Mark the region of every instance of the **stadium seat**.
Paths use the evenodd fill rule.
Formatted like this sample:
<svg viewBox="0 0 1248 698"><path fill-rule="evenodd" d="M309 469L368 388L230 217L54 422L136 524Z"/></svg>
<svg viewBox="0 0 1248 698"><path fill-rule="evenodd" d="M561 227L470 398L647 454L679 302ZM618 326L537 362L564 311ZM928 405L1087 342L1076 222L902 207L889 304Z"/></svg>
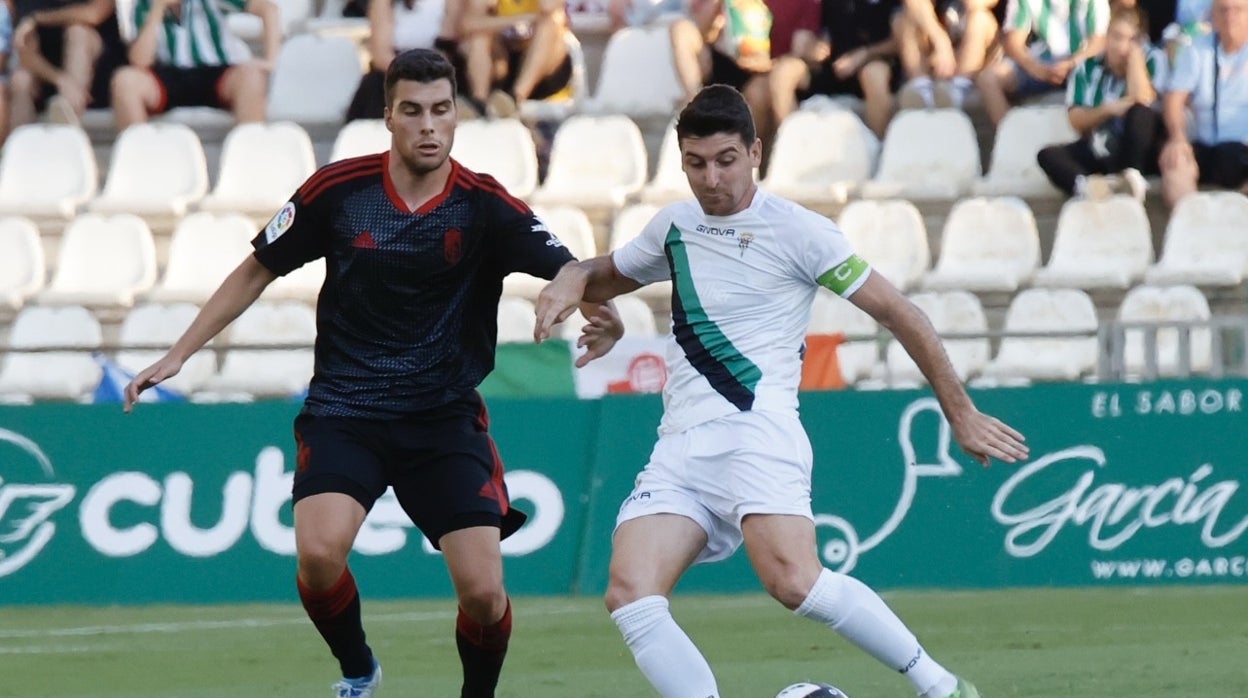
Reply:
<svg viewBox="0 0 1248 698"><path fill-rule="evenodd" d="M1080 136L1071 128L1065 105L1017 106L1009 110L997 128L987 176L975 182L971 191L982 196L1011 195L1025 197L1059 196L1061 192L1049 180L1037 163L1037 154L1044 147L1076 141Z"/></svg>
<svg viewBox="0 0 1248 698"><path fill-rule="evenodd" d="M569 206L536 207L534 212L547 226L550 232L560 239L574 257L583 260L595 256L593 228L585 214L579 209ZM534 299L549 281L519 272L508 275L504 280L504 294L530 299Z"/></svg>
<svg viewBox="0 0 1248 698"><path fill-rule="evenodd" d="M852 384L870 376L878 362L879 346L875 337L879 331L878 325L874 319L848 301L820 287L814 300L808 334L842 334L849 340L837 346L837 355L843 378L846 383Z"/></svg>
<svg viewBox="0 0 1248 698"><path fill-rule="evenodd" d="M583 207L621 208L628 196L638 193L645 184L647 175L647 151L639 128L624 115L582 116L569 117L559 128L554 137L547 176L542 186L533 193L533 202L542 205L571 205Z"/></svg>
<svg viewBox="0 0 1248 698"><path fill-rule="evenodd" d="M869 179L874 171L880 148L879 142L856 114L845 110L798 110L786 118L779 126L763 186L774 193L808 205L843 203L852 194L856 193L861 183Z"/></svg>
<svg viewBox="0 0 1248 698"><path fill-rule="evenodd" d="M871 264L874 269L903 291L915 287L929 270L931 262L927 232L921 214L912 203L902 200L857 200L850 203L839 215L839 225L857 254Z"/></svg>
<svg viewBox="0 0 1248 698"><path fill-rule="evenodd" d="M330 162L388 151L391 145L391 135L382 119L375 120L356 120L349 122L338 132L331 150ZM462 122L459 126L460 130L470 122Z"/></svg>
<svg viewBox="0 0 1248 698"><path fill-rule="evenodd" d="M684 94L676 75L672 58L670 30L665 24L646 28L636 27L624 28L612 34L604 50L598 82L593 97L582 106L585 113L622 114L637 117L670 115Z"/></svg>
<svg viewBox="0 0 1248 698"><path fill-rule="evenodd" d="M1097 337L1098 322L1094 303L1084 291L1073 289L1026 289L1015 297L1008 308L1004 325L1006 336L1002 339L997 356L984 368L984 375L1003 382L1024 381L1073 381L1093 371L1097 358ZM1080 332L1089 335L1069 337L1007 336L1013 333L1054 333L1059 332Z"/></svg>
<svg viewBox="0 0 1248 698"><path fill-rule="evenodd" d="M609 244L612 253L636 237L661 208L652 204L634 204L624 208L616 215L613 221ZM663 281L649 284L633 293L654 303L670 303L672 292L672 285L670 281Z"/></svg>
<svg viewBox="0 0 1248 698"><path fill-rule="evenodd" d="M342 36L353 40L362 45L366 43L370 33L367 17L348 17L343 15L347 0L325 0L319 4L319 10L316 15L308 20L305 25L306 32L322 36Z"/></svg>
<svg viewBox="0 0 1248 698"><path fill-rule="evenodd" d="M625 338L651 338L657 336L657 326L651 307L643 300L633 295L618 296L613 301L625 329ZM563 339L576 340L587 322L579 309L561 324L559 331Z"/></svg>
<svg viewBox="0 0 1248 698"><path fill-rule="evenodd" d="M921 200L954 200L968 193L972 182L981 175L980 154L977 137L969 116L961 110L949 109L910 110L899 113L891 122L886 132L877 173L873 179L863 184L861 192L865 198L903 198Z"/></svg>
<svg viewBox="0 0 1248 698"><path fill-rule="evenodd" d="M240 124L230 131L223 142L218 180L211 194L199 203L200 210L223 212L238 212L264 219L273 216L315 170L316 166L312 143L307 133L299 125L289 122Z"/></svg>
<svg viewBox="0 0 1248 698"><path fill-rule="evenodd" d="M1133 288L1127 293L1119 310L1118 319L1123 322L1188 322L1199 323L1210 319L1211 313L1207 300L1197 287L1187 285L1179 285L1164 287L1141 285ZM1182 374L1180 356L1180 330L1176 328L1164 328L1156 330L1156 369L1159 376L1176 376ZM1190 330L1189 347L1190 370L1197 373L1210 371L1212 363L1212 335L1209 327L1197 325ZM1138 376L1146 372L1146 331L1142 329L1130 329L1125 332L1124 363L1129 376Z"/></svg>
<svg viewBox="0 0 1248 698"><path fill-rule="evenodd" d="M926 278L923 285L927 290L957 290L1013 292L1029 280L1038 266L1040 258L1039 236L1034 216L1024 201L1014 197L975 198L959 201L950 212L943 228L940 255L934 269Z"/></svg>
<svg viewBox="0 0 1248 698"><path fill-rule="evenodd" d="M131 126L121 133L112 149L109 172L103 192L89 204L88 210L100 213L131 213L146 217L179 217L185 215L189 205L201 199L207 194L209 181L204 149L196 133L185 125L173 123L147 123Z"/></svg>
<svg viewBox="0 0 1248 698"><path fill-rule="evenodd" d="M673 120L664 132L659 151L655 174L642 190L639 197L642 203L662 206L676 201L694 198L683 168L679 144Z"/></svg>
<svg viewBox="0 0 1248 698"><path fill-rule="evenodd" d="M533 337L536 324L535 304L528 299L505 295L500 299L498 311L498 331L497 342L502 343L533 343Z"/></svg>
<svg viewBox="0 0 1248 698"><path fill-rule="evenodd" d="M8 344L11 349L27 349L39 347L65 347L67 351L32 352L7 352L0 361L0 402L27 403L36 400L81 400L90 394L99 382L102 371L89 352L101 345L102 337L100 325L87 309L76 306L61 307L27 307L18 314L13 323Z"/></svg>
<svg viewBox="0 0 1248 698"><path fill-rule="evenodd" d="M1129 196L1120 195L1102 200L1070 199L1063 205L1056 228L1053 250L1048 265L1037 272L1033 280L1033 285L1063 288L1101 289L1127 289L1142 278L1153 257L1150 223L1143 205Z"/></svg>
<svg viewBox="0 0 1248 698"><path fill-rule="evenodd" d="M343 36L325 37L307 34L289 37L283 44L270 85L267 118L271 121L292 121L303 124L338 124L342 122L362 76L360 58L355 42Z"/></svg>
<svg viewBox="0 0 1248 698"><path fill-rule="evenodd" d="M314 311L307 305L293 302L279 303L258 302L245 311L227 330L229 344L218 374L208 381L207 387L213 391L229 394L241 393L257 397L287 397L298 394L306 389L312 375L314 359L312 346L316 335L316 321ZM243 345L263 345L289 347L273 349L234 348Z"/></svg>
<svg viewBox="0 0 1248 698"><path fill-rule="evenodd" d="M283 37L290 37L302 31L308 21L314 14L314 0L273 0L278 7ZM259 43L263 40L263 24L258 16L245 12L232 12L226 15L226 30L232 35L244 40Z"/></svg>
<svg viewBox="0 0 1248 698"><path fill-rule="evenodd" d="M154 242L147 224L139 217L129 214L104 215L89 213L75 218L66 229L61 245L56 271L48 288L38 296L39 303L55 305L82 305L96 307L131 307L136 296L152 288L158 278Z"/></svg>
<svg viewBox="0 0 1248 698"><path fill-rule="evenodd" d="M964 382L979 374L988 362L990 355L990 346L986 334L989 329L983 308L977 297L967 291L952 291L941 293L921 293L911 296L910 300L927 314L934 328L941 334L980 334L980 338L944 339L944 348L957 375ZM891 339L886 350L887 375L894 386L919 384L925 380L917 365L897 340Z"/></svg>
<svg viewBox="0 0 1248 698"><path fill-rule="evenodd" d="M462 122L457 129L451 156L470 170L491 175L496 179L515 197L526 198L538 187L538 164L534 139L528 128L519 119L477 119Z"/></svg>
<svg viewBox="0 0 1248 698"><path fill-rule="evenodd" d="M168 263L163 278L148 296L151 300L165 303L180 302L203 304L224 280L252 251L250 241L257 233L256 226L247 218L238 214L218 214L199 212L183 218L174 230L170 244Z"/></svg>
<svg viewBox="0 0 1248 698"><path fill-rule="evenodd" d="M20 217L0 217L0 310L15 311L21 308L26 300L44 288L46 271L44 254L37 227L30 220Z"/></svg>
<svg viewBox="0 0 1248 698"><path fill-rule="evenodd" d="M38 218L71 219L82 205L95 196L98 186L98 173L94 152L86 133L79 128L59 125L28 124L16 128L6 139L0 161L0 214L12 214Z"/></svg>
<svg viewBox="0 0 1248 698"><path fill-rule="evenodd" d="M1248 220L1248 197L1236 192L1198 192L1183 198L1174 209L1167 226L1161 259L1146 271L1145 279L1151 284L1161 285L1190 284L1200 286L1235 286L1242 283L1248 273L1248 239L1244 221Z"/></svg>
<svg viewBox="0 0 1248 698"><path fill-rule="evenodd" d="M128 313L121 325L119 332L119 344L124 348L117 353L116 362L123 370L134 375L161 359L166 354L166 349L127 349L123 347L150 346L168 347L172 345L189 326L199 312L198 306L188 303L179 303L166 305L153 303L137 306ZM200 389L215 372L216 358L211 350L203 349L186 360L177 375L162 382L162 386L187 396Z"/></svg>
<svg viewBox="0 0 1248 698"><path fill-rule="evenodd" d="M316 259L283 276L279 277L266 288L262 295L263 299L270 302L283 301L295 301L306 304L312 305L316 303L325 279L325 259Z"/></svg>

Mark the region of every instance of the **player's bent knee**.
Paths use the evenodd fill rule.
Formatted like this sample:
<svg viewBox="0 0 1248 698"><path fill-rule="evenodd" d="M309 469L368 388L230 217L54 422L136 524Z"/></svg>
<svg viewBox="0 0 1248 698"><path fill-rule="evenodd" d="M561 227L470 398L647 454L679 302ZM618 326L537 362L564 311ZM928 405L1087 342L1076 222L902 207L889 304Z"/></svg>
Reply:
<svg viewBox="0 0 1248 698"><path fill-rule="evenodd" d="M804 565L780 563L760 573L760 579L767 593L787 608L792 609L798 608L808 596L822 569L807 570Z"/></svg>
<svg viewBox="0 0 1248 698"><path fill-rule="evenodd" d="M499 584L484 584L468 586L459 590L457 600L464 613L474 620L480 623L491 623L497 621L505 610L507 602L507 593L500 582Z"/></svg>

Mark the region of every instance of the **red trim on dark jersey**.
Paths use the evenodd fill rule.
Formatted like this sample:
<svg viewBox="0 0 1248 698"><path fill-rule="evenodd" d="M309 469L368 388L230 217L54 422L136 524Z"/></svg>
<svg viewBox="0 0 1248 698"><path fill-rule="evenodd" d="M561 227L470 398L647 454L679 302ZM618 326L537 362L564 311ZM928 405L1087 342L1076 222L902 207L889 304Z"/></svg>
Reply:
<svg viewBox="0 0 1248 698"><path fill-rule="evenodd" d="M455 160L447 158L451 164L451 169L443 188L438 194L414 210L410 208L399 194L390 174L390 153L388 152L383 155L383 184L385 192L395 208L404 213L415 214L427 214L435 209L448 198L457 182L457 174L461 167Z"/></svg>
<svg viewBox="0 0 1248 698"><path fill-rule="evenodd" d="M495 194L505 202L522 214L532 213L530 207L523 201L509 193L504 186L492 177L471 171L461 167L459 171L461 185L469 189L478 189Z"/></svg>
<svg viewBox="0 0 1248 698"><path fill-rule="evenodd" d="M380 154L375 154L355 158L351 158L328 165L311 176L300 189L301 203L308 204L331 186L358 177L375 175L380 172L383 160Z"/></svg>

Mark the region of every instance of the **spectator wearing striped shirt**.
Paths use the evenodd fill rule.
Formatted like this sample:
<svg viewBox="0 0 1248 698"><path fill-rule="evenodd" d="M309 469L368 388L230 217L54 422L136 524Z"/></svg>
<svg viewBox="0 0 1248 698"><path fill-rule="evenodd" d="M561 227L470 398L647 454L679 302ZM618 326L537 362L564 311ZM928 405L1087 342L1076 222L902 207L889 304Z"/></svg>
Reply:
<svg viewBox="0 0 1248 698"><path fill-rule="evenodd" d="M1003 47L1006 58L981 71L976 80L986 110L994 124L998 124L1010 107L1010 97L1020 99L1061 89L1072 69L1086 59L1102 52L1110 13L1108 0L1009 0L1003 25ZM1028 45L1029 37L1035 35L1036 41Z"/></svg>
<svg viewBox="0 0 1248 698"><path fill-rule="evenodd" d="M1168 91L1164 98L1164 116L1169 139L1162 151L1160 164L1166 201L1172 206L1203 184L1229 189L1241 188L1248 180L1248 0L1214 0L1212 15L1213 34L1195 38L1191 45L1179 52ZM1189 106L1193 119L1190 132L1188 117Z"/></svg>
<svg viewBox="0 0 1248 698"><path fill-rule="evenodd" d="M112 84L112 101L118 130L147 121L151 116L176 107L207 106L231 111L239 122L263 121L266 115L268 80L281 46L282 36L278 6L270 0L137 0L134 10L138 34L128 50L129 65L114 73ZM226 10L246 11L260 17L263 24L264 59L250 60L244 45L233 39L225 25Z"/></svg>
<svg viewBox="0 0 1248 698"><path fill-rule="evenodd" d="M1070 124L1082 137L1073 143L1043 148L1038 155L1038 163L1053 183L1069 195L1094 197L1112 192L1116 179L1102 176L1122 173L1120 179L1137 199L1143 200L1147 190L1144 174L1156 174L1159 149L1164 139L1164 128L1160 114L1153 108L1158 96L1158 86L1165 82L1165 57L1162 51L1147 47L1144 20L1139 11L1130 7L1119 7L1111 13L1105 51L1082 62L1072 70L1068 79L1066 97Z"/></svg>

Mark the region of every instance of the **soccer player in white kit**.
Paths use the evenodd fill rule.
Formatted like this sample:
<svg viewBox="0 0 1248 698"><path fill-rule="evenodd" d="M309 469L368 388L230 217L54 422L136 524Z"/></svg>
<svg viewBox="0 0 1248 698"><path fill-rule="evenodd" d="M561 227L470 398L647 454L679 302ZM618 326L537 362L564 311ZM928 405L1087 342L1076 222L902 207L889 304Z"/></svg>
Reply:
<svg viewBox="0 0 1248 698"><path fill-rule="evenodd" d="M538 298L535 338L541 342L582 300L604 300L660 280L673 280L671 339L660 435L650 459L621 508L615 529L606 604L643 674L664 698L720 698L710 665L670 615L668 596L691 564L725 559L744 541L752 565L768 593L797 614L825 624L908 679L922 698L979 698L975 688L937 663L877 594L854 578L824 568L817 554L811 499L812 451L797 412L803 343L818 285L849 299L893 333L927 377L962 449L986 466L992 458L1011 463L1028 457L1021 433L978 411L961 384L926 316L854 252L840 230L829 219L756 188L752 174L762 154L750 113L738 91L715 84L704 89L682 110L676 127L684 169L696 198L662 208L634 241L609 255L566 265Z"/></svg>

